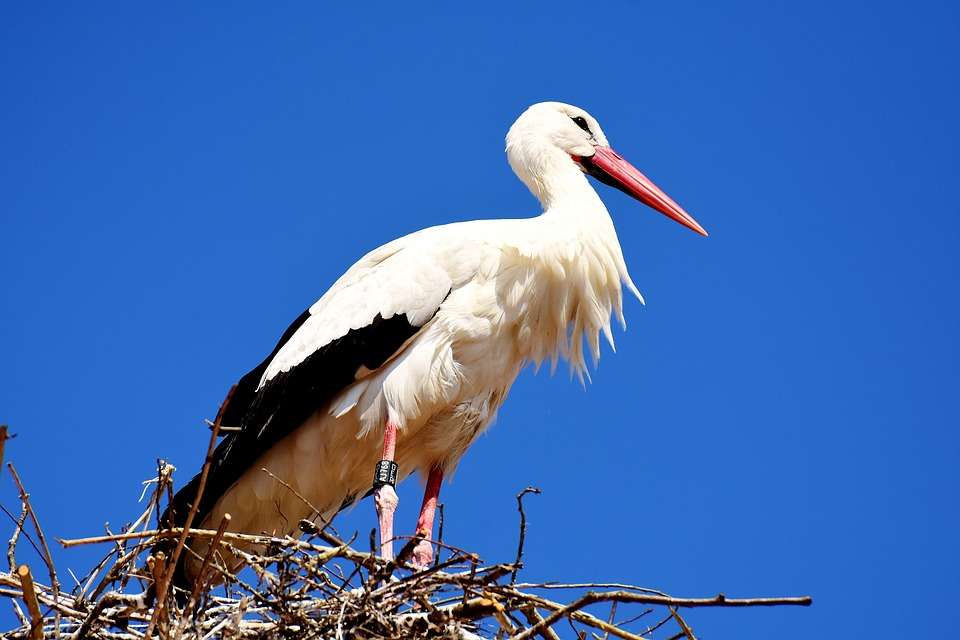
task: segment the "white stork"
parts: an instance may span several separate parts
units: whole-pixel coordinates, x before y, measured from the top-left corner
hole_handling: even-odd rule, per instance
[[[541,203],[543,212],[534,218],[471,221],[428,228],[393,241],[366,254],[286,330],[270,356],[242,378],[221,422],[240,428],[226,436],[217,448],[194,524],[214,529],[225,512],[232,515],[231,530],[291,534],[301,519],[313,515],[302,499],[260,469],[266,468],[291,486],[327,519],[358,498],[372,491],[378,516],[382,557],[392,558],[393,515],[399,501],[393,485],[416,470],[427,477],[416,532],[427,537],[414,549],[413,562],[420,567],[431,563],[434,513],[442,481],[476,438],[490,423],[525,364],[565,358],[581,378],[585,371],[584,339],[595,361],[599,356],[599,333],[612,345],[611,313],[622,323],[621,284],[643,301],[627,271],[612,220],[586,175],[623,191],[704,236],[706,230],[653,183],[610,148],[598,122],[584,110],[556,101],[532,105],[512,124],[505,141],[510,166]],[[181,524],[196,493],[197,477],[176,494],[167,522]],[[179,581],[190,585],[199,566],[195,554],[186,554],[177,574]],[[203,557],[203,541],[194,540],[191,547]]]

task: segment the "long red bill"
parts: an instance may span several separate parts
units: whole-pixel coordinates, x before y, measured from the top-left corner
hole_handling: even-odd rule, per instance
[[[589,174],[608,185],[613,186],[621,190],[681,224],[704,236],[708,235],[707,231],[689,214],[642,173],[611,148],[597,145],[593,156],[577,158],[577,160]]]

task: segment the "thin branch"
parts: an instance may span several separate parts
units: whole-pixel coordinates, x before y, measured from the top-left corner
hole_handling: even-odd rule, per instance
[[[4,424],[0,426],[0,464],[2,464],[4,455],[5,443],[8,439],[11,439],[15,436],[9,435],[8,430],[8,426]]]
[[[222,518],[214,536],[208,547],[197,575],[186,607],[181,615],[181,625],[189,618],[207,581],[205,575],[206,571],[210,564],[214,555],[218,549],[223,535],[232,518],[229,513],[225,513]],[[180,626],[174,637],[179,637]]]
[[[92,544],[110,543],[118,540],[147,539],[154,541],[172,538],[179,538],[187,529],[181,526],[167,529],[139,531],[103,536],[74,539],[57,539],[64,548]],[[288,536],[284,537],[230,532],[224,532],[222,539],[227,542],[245,543],[253,545],[266,546],[271,544],[289,546],[289,548],[303,551],[326,552],[334,548],[314,544]],[[343,550],[344,557],[352,561],[356,560],[381,565],[387,562],[370,553],[359,552],[347,546]],[[216,530],[202,529],[189,529],[190,538],[213,538],[216,534]],[[341,545],[347,545],[345,541]]]
[[[609,589],[633,591],[669,597],[667,593],[657,590],[639,586],[622,583],[604,582],[572,583],[547,582],[543,583],[518,583],[512,586],[518,589],[530,588],[535,589],[563,589],[568,590],[572,589],[576,590],[589,589]]]
[[[544,627],[551,625],[564,616],[595,603],[613,601],[663,605],[673,607],[734,607],[791,605],[808,606],[813,603],[809,596],[799,597],[734,599],[727,599],[722,593],[712,598],[678,598],[632,593],[624,591],[613,591],[611,592],[589,592],[574,602],[553,613],[540,623],[516,636],[513,640],[525,640]]]
[[[15,521],[15,525],[14,530],[8,542],[8,549],[7,554],[8,564],[12,574],[17,568],[17,564],[15,558],[15,551],[18,540],[24,526],[28,513],[27,503],[21,501],[21,512],[19,516]]]
[[[526,531],[526,518],[523,503],[523,498],[526,494],[530,493],[539,495],[543,492],[538,488],[529,486],[517,494],[516,498],[520,517],[518,546],[515,563],[516,567],[511,576],[511,585],[516,582],[517,573],[522,564],[522,560]]]
[[[444,542],[444,504],[440,502],[437,506],[439,514],[438,534],[437,538],[438,548],[437,553],[434,559],[434,567],[440,564],[440,552],[443,547]]]
[[[670,608],[671,614],[680,627],[682,632],[682,636],[685,636],[689,640],[697,640],[697,639],[692,630],[683,618],[679,614],[676,608]]]
[[[535,607],[528,607],[521,610],[528,622],[533,625],[536,625],[543,622],[544,620]],[[560,640],[559,636],[551,628],[544,626],[538,633],[543,640]]]
[[[218,429],[218,433],[222,435],[228,433],[233,433],[242,431],[242,427],[232,426],[227,426],[221,425]],[[213,431],[215,423],[212,421],[206,419],[203,421],[209,430]]]
[[[323,527],[314,532],[311,532],[333,545],[342,546],[343,543],[334,529],[334,535],[329,534],[326,530],[328,528],[333,529],[332,524],[332,520],[328,521],[317,508],[290,484],[276,475],[267,468],[263,467],[260,470],[268,475],[284,487],[289,491],[314,513],[318,516],[323,523]]]
[[[166,596],[173,574],[176,570],[178,561],[185,545],[190,527],[199,507],[202,497],[217,441],[220,422],[229,402],[236,390],[237,386],[233,385],[228,392],[219,409],[212,431],[208,447],[197,488],[197,493],[183,526],[183,530],[178,540],[177,545],[167,565],[167,569],[157,587],[157,605],[144,636],[150,637],[166,605]]]
[[[614,622],[616,614],[617,604],[619,604],[615,601],[611,603],[610,612],[608,616],[607,623],[612,626]],[[609,635],[609,631],[605,631],[604,635],[602,640],[608,640]]]
[[[19,492],[22,503],[26,506],[28,512],[42,550],[42,557],[47,567],[51,581],[55,601],[58,597],[60,592],[60,585],[46,539],[35,512],[29,500],[29,495],[26,491],[17,472],[12,463],[7,462],[7,466],[14,479]]]
[[[584,611],[574,611],[569,614],[570,619],[593,627],[602,631],[607,632],[624,640],[644,640],[642,637],[631,633],[621,628],[621,625],[612,625]],[[564,608],[564,605],[546,599],[529,593],[515,592],[517,597],[527,601],[539,607],[553,611],[558,611]]]

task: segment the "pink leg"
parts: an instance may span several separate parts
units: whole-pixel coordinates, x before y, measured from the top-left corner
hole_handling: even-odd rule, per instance
[[[415,566],[421,569],[429,567],[433,560],[433,546],[430,541],[433,534],[434,517],[444,472],[440,467],[434,466],[430,470],[425,489],[420,513],[417,524],[416,533],[424,535],[425,539],[419,542],[413,552],[412,561]]]
[[[397,431],[397,426],[388,421],[385,429],[381,463],[378,466],[375,481],[374,499],[380,531],[380,545],[381,557],[387,560],[393,560],[393,519],[399,500],[392,482],[385,482],[388,473],[389,465],[384,465],[384,461],[393,463],[395,455]]]

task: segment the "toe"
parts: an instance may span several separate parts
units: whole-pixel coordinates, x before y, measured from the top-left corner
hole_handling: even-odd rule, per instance
[[[421,540],[416,546],[413,551],[411,561],[414,566],[421,570],[425,569],[431,566],[433,562],[433,544],[428,540]]]

